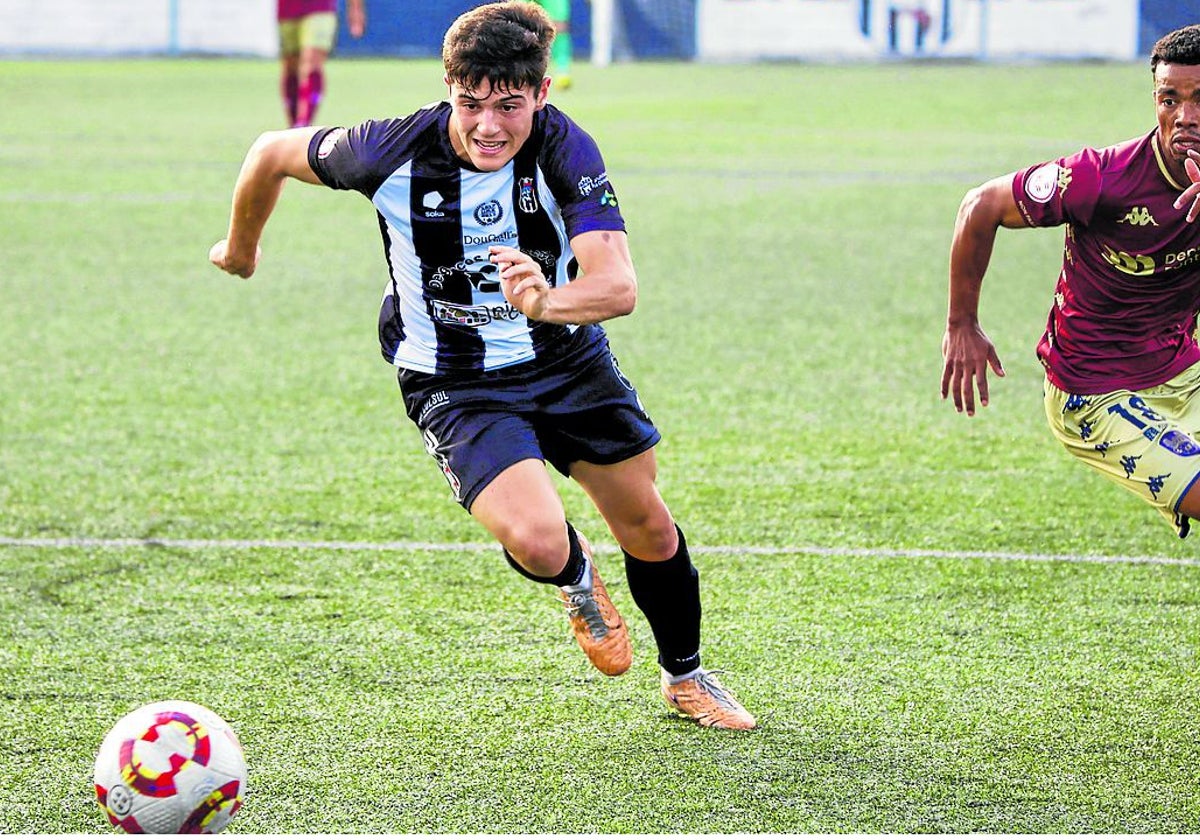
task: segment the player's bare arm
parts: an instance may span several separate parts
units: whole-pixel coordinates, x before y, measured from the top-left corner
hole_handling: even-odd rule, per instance
[[[592,231],[577,235],[570,242],[580,266],[580,275],[568,285],[551,288],[537,262],[517,249],[494,245],[490,250],[491,258],[501,269],[502,290],[510,303],[530,319],[557,324],[590,324],[629,314],[636,306],[637,282],[626,234],[621,231]]]
[[[981,407],[989,402],[987,372],[989,367],[1000,377],[1006,374],[993,344],[979,324],[978,311],[982,283],[989,264],[997,232],[1000,227],[1016,228],[1026,226],[1012,195],[1013,173],[992,180],[968,192],[959,208],[951,246],[948,316],[942,347],[944,363],[941,385],[941,398],[952,397],[956,411],[973,416],[977,390]]]
[[[348,28],[353,38],[361,38],[365,32],[366,26],[366,11],[362,0],[349,0],[347,7],[347,16]]]
[[[263,229],[277,202],[288,177],[314,184],[321,183],[309,165],[307,155],[309,143],[318,128],[306,127],[263,133],[252,145],[243,163],[234,189],[233,202],[227,236],[212,247],[209,257],[212,263],[228,273],[245,278],[252,276],[262,255],[259,245]]]

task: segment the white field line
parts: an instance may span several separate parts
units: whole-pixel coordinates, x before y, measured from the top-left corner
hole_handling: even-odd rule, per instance
[[[20,538],[0,536],[0,547],[51,549],[92,548],[111,549],[150,548],[169,548],[191,550],[232,550],[279,549],[351,552],[426,551],[435,552],[473,552],[497,550],[496,543],[398,541],[384,542],[276,540],[116,538]],[[920,559],[940,558],[989,560],[1007,562],[1048,562],[1182,566],[1200,566],[1200,558],[1177,558],[1158,556],[1002,552],[955,550],[868,548],[805,546],[693,546],[690,553],[701,555],[746,555],[769,556],[787,555],[835,557],[878,557]],[[615,546],[598,544],[597,548],[615,550]]]

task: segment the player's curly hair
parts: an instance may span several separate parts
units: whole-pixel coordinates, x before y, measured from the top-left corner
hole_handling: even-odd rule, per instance
[[[1150,58],[1150,64],[1152,72],[1162,63],[1188,65],[1200,65],[1200,24],[1186,26],[1169,33],[1158,40],[1153,47]]]
[[[461,15],[448,30],[443,41],[442,58],[448,80],[473,90],[484,84],[506,89],[538,86],[546,74],[551,46],[556,34],[554,23],[540,6],[523,0],[509,0],[477,7]]]

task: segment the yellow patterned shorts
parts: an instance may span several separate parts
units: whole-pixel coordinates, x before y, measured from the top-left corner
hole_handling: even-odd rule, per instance
[[[300,53],[303,48],[316,48],[328,53],[332,51],[337,36],[338,22],[336,13],[329,12],[311,14],[303,17],[279,22],[280,51],[282,55],[295,55]]]
[[[1078,395],[1064,392],[1046,380],[1044,402],[1047,419],[1054,435],[1072,455],[1150,503],[1171,523],[1181,537],[1188,535],[1189,519],[1175,512],[1178,504],[1200,475],[1200,364],[1195,364],[1162,385],[1137,391],[1122,390],[1096,395]]]

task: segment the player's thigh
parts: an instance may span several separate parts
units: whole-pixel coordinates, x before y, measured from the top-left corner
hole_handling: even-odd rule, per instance
[[[1140,392],[1120,391],[1098,395],[1074,395],[1063,392],[1047,382],[1045,404],[1047,419],[1054,434],[1070,454],[1165,512],[1173,512],[1200,472],[1200,446],[1193,435],[1200,422],[1200,407],[1194,400],[1183,398],[1176,389],[1161,387]]]
[[[301,18],[279,21],[278,29],[280,53],[285,59],[299,55],[301,48]]]
[[[612,464],[595,464],[575,461],[571,466],[571,475],[587,493],[620,545],[636,557],[649,561],[666,559],[674,555],[678,543],[674,520],[655,483],[657,472],[655,450],[651,448],[627,460]]]
[[[337,16],[333,13],[318,13],[306,16],[300,20],[299,35],[299,45],[302,51],[309,53],[315,51],[322,54],[322,58],[333,50],[337,32]]]
[[[563,505],[543,461],[535,459],[525,459],[506,468],[479,491],[469,509],[472,516],[516,556],[524,558],[544,558],[555,561],[566,557],[569,550]]]

